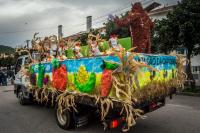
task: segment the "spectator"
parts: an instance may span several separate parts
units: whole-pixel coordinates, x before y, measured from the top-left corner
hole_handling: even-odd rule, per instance
[[[2,80],[3,74],[0,70],[0,87],[2,84]]]

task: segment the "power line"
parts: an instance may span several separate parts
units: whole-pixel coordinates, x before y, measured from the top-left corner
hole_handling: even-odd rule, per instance
[[[112,14],[119,15],[127,12],[130,7],[131,9],[130,2],[128,5],[130,6],[127,6],[127,3],[126,5],[122,7],[112,11],[104,15],[97,17],[93,19],[93,23],[91,24],[95,25],[101,23],[106,22],[107,19],[109,14]],[[140,2],[144,5],[154,0],[146,0],[142,2]],[[86,23],[85,22],[80,24],[74,25],[72,26],[86,26]],[[67,30],[74,29],[74,27],[70,27],[70,28],[65,27],[64,29],[69,29]],[[98,20],[100,20],[100,21],[96,21]],[[102,20],[99,19],[104,19]],[[122,11],[124,12],[121,12]]]
[[[92,22],[93,25],[101,23],[106,21],[108,17],[109,14],[112,14],[119,15],[127,12],[129,8],[130,9],[131,8],[130,3],[128,4],[126,4],[122,7],[112,11],[106,14],[102,15],[98,17],[95,17],[93,20],[93,24]],[[153,0],[142,0],[144,1],[140,0],[140,2],[144,5],[150,2],[155,1]],[[76,26],[84,26],[87,24],[85,22],[79,25],[78,23]],[[100,19],[102,19],[104,20],[96,21]],[[69,28],[67,29],[72,29],[73,27]],[[122,11],[124,12],[121,12]]]
[[[103,21],[99,21],[97,23],[103,22],[104,21],[105,22],[109,14],[113,14],[117,15],[118,14],[122,14],[128,11],[126,11],[127,8],[128,10],[131,6],[130,7],[130,2],[131,1],[127,2],[124,6],[110,12],[100,16],[94,18],[93,20],[94,22],[100,19],[103,19]],[[57,29],[57,27],[47,27],[43,28],[29,29],[28,29],[13,31],[4,32],[0,32],[0,35],[13,34],[27,32],[33,31],[36,32],[34,31],[50,30]],[[84,22],[83,22],[75,25],[67,25],[69,26],[62,28],[65,29],[69,29],[79,26],[83,26],[87,24]],[[154,0],[143,0],[145,1],[140,0],[140,1],[143,5],[152,1]],[[123,12],[120,11],[124,11],[122,10],[126,10]],[[96,24],[95,22],[94,24]]]

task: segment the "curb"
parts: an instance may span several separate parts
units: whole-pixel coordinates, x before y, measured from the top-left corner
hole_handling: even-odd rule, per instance
[[[177,93],[179,95],[192,96],[200,97],[200,93],[196,93],[188,92],[181,92]]]

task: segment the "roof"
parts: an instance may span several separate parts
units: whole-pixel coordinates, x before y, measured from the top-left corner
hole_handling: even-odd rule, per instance
[[[148,6],[144,8],[147,12],[151,11],[152,10],[161,5],[162,4],[155,2],[150,3],[152,4],[148,4]]]
[[[87,31],[81,31],[79,32],[66,37],[63,38],[65,39],[69,39],[67,38],[76,39],[78,36],[79,38],[82,34],[89,33]],[[105,29],[105,26],[97,28],[94,30],[101,30]]]
[[[167,5],[162,5],[154,9],[149,12],[150,15],[159,13],[163,12],[167,12],[171,10],[173,10],[173,8],[177,5],[173,5],[165,6]]]

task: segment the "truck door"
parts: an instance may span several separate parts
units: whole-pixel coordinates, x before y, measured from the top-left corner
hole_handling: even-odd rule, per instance
[[[14,84],[21,84],[21,75],[20,71],[23,64],[23,58],[19,58],[17,61],[16,65],[15,66],[15,79]]]

